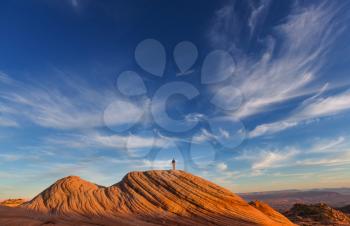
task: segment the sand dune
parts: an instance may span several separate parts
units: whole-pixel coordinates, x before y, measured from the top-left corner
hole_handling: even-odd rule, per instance
[[[55,221],[64,224],[68,218],[83,222],[100,224],[109,225],[126,225],[251,225],[294,225],[269,207],[269,214],[265,214],[257,208],[250,205],[238,196],[219,186],[194,175],[181,171],[156,171],[132,172],[127,174],[122,181],[109,187],[105,187],[94,184],[75,176],[70,176],[59,180],[30,201],[20,206],[22,210],[31,211],[32,217],[39,213],[43,216],[57,216]]]

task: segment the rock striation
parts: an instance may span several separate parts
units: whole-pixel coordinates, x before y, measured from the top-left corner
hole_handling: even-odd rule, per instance
[[[293,225],[292,223],[266,205],[262,211],[256,206],[251,206],[241,198],[228,190],[201,178],[179,170],[154,170],[142,172],[130,172],[120,182],[109,187],[105,187],[94,184],[75,176],[70,176],[59,180],[28,202],[21,205],[24,209],[49,216],[60,216],[64,218],[85,219],[103,219],[104,225],[113,225],[113,222],[118,222],[118,225],[127,225],[133,221],[135,225],[226,225]]]

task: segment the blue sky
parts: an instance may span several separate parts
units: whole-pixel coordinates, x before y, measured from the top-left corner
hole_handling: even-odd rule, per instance
[[[12,197],[32,197],[57,179],[69,175],[76,175],[102,185],[110,185],[119,181],[129,170],[168,169],[172,158],[176,158],[178,167],[211,180],[236,192],[241,192],[299,188],[337,187],[350,186],[350,125],[350,87],[349,4],[344,1],[192,1],[178,1],[172,3],[165,1],[139,1],[127,2],[82,0],[42,1],[1,1],[0,14],[0,199]]]

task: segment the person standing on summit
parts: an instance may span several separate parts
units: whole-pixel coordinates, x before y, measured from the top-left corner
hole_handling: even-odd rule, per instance
[[[171,163],[172,163],[172,170],[176,170],[176,162],[174,158]]]

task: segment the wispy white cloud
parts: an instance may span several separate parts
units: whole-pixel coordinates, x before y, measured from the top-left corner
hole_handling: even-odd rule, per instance
[[[301,96],[315,92],[314,86],[308,86],[316,80],[325,59],[325,54],[337,36],[339,32],[335,27],[334,19],[337,15],[337,8],[330,4],[326,3],[302,7],[296,3],[291,14],[286,18],[283,23],[273,28],[271,33],[264,39],[259,41],[265,44],[265,49],[258,58],[253,58],[241,51],[237,46],[235,34],[232,30],[240,30],[234,20],[234,5],[229,5],[222,9],[222,13],[218,14],[210,34],[211,39],[215,44],[218,40],[232,46],[232,52],[236,57],[237,62],[235,74],[236,76],[235,84],[237,88],[241,90],[245,98],[245,102],[242,105],[239,110],[234,113],[234,116],[243,118],[273,109],[274,105],[282,103],[293,98]],[[259,20],[259,11],[263,9],[267,3],[263,3],[255,9],[249,21],[250,27],[254,27],[254,21]]]
[[[340,20],[342,15],[339,10],[339,6],[326,2],[304,6],[296,2],[290,14],[285,18],[282,23],[274,27],[266,37],[259,42],[265,46],[259,57],[251,57],[239,48],[238,42],[240,33],[231,30],[241,31],[240,24],[235,23],[235,4],[230,4],[219,10],[210,33],[211,40],[214,44],[225,43],[237,60],[234,83],[237,88],[242,92],[245,100],[237,111],[232,113],[233,117],[244,118],[264,112],[273,111],[285,102],[297,97],[316,94],[302,103],[299,107],[287,115],[284,119],[259,125],[248,133],[248,137],[256,137],[269,134],[273,134],[299,125],[321,117],[339,113],[348,110],[350,105],[350,96],[348,91],[332,96],[320,97],[326,89],[333,88],[328,84],[318,84],[318,78],[322,76],[321,70],[331,46],[342,31]],[[249,28],[253,33],[258,22],[263,20],[269,5],[269,1],[263,1],[257,5],[251,4],[252,12],[247,22]],[[225,89],[230,93],[221,96],[234,95],[230,89]]]
[[[154,167],[158,169],[170,169],[171,165],[171,162],[168,160],[154,160],[152,161],[144,159],[145,160],[140,160],[137,165],[135,165],[136,168],[140,169],[149,169]],[[179,165],[178,168],[180,168]]]
[[[192,142],[197,143],[202,143],[209,140],[215,139],[216,136],[208,131],[207,129],[201,129],[200,132],[193,136],[192,141]]]
[[[267,134],[271,134],[282,131],[284,130],[295,126],[299,124],[297,122],[281,121],[279,122],[277,122],[259,125],[254,129],[248,133],[248,137],[252,138],[255,137],[261,136]]]
[[[60,86],[54,86],[49,84],[44,81],[40,84],[36,83],[26,83],[13,80],[7,76],[6,81],[10,80],[12,82],[2,83],[3,88],[0,93],[0,103],[7,108],[1,108],[0,111],[4,112],[13,119],[16,118],[20,120],[24,119],[28,119],[36,124],[45,127],[59,129],[71,129],[92,128],[101,126],[105,126],[103,118],[104,112],[108,105],[113,103],[117,100],[121,100],[115,94],[112,89],[98,89],[88,84],[83,80],[71,77],[64,76],[60,76]],[[127,106],[119,106],[118,110],[113,112],[113,119],[117,118],[119,120],[113,120],[113,126],[130,122],[134,120],[132,110],[139,112],[143,111],[143,104],[137,105],[127,101],[119,103],[127,103]],[[18,122],[1,119],[2,124],[16,126]]]
[[[243,173],[242,172],[242,176],[255,176],[263,174],[263,172],[267,170],[279,168],[289,166],[290,164],[301,152],[299,149],[292,147],[288,147],[280,149],[272,148],[253,150],[246,150],[242,152],[242,154],[234,158],[234,161],[248,161],[248,165],[250,165],[250,169]]]
[[[311,149],[310,147],[310,152],[320,153],[325,152],[329,152],[333,153],[339,150],[338,149],[338,148],[343,145],[346,145],[346,140],[344,136],[340,136],[338,137],[333,139],[321,140],[312,145]]]
[[[219,162],[216,166],[219,171],[226,171],[228,168],[227,164],[222,162],[220,164]]]
[[[77,148],[109,148],[118,150],[122,151],[127,150],[133,150],[137,149],[157,147],[164,148],[169,146],[170,144],[169,140],[162,137],[140,136],[132,134],[122,135],[115,134],[113,135],[104,135],[97,132],[89,132],[91,133],[79,134],[64,134],[45,138],[45,142],[49,144],[61,145],[66,147]]]
[[[196,172],[200,175],[213,181],[214,182],[219,184],[228,188],[232,188],[236,186],[236,179],[243,175],[237,170],[232,170],[230,169],[228,164],[224,162],[218,162],[214,164],[213,164],[211,168],[209,168],[206,170],[201,170],[200,172]]]
[[[308,158],[296,161],[295,166],[332,166],[330,167],[337,166],[346,165],[350,164],[350,155],[349,151],[345,151],[347,152],[342,152],[336,155],[329,156],[321,158]]]
[[[1,71],[0,72],[0,83],[4,83],[7,84],[12,83],[13,80],[5,73]]]
[[[256,128],[249,132],[249,137],[256,137],[268,134],[273,134],[299,125],[321,117],[329,116],[341,113],[350,110],[350,91],[346,91],[339,94],[327,97],[315,97],[319,95],[317,95],[306,100],[296,109],[288,116],[282,120],[270,123],[258,125]]]
[[[189,122],[198,122],[206,118],[207,117],[203,114],[197,113],[191,113],[193,114],[188,114],[185,116],[185,120]]]
[[[219,128],[215,133],[211,132],[206,129],[202,128],[198,133],[194,135],[191,141],[191,142],[196,143],[203,143],[207,141],[220,140],[222,139],[227,140],[231,139],[233,136],[237,135],[242,136],[242,130],[234,131],[237,133],[235,134],[231,134],[233,133],[223,128]]]
[[[14,120],[6,118],[4,118],[0,116],[0,127],[17,127],[19,126],[17,122]]]
[[[233,163],[245,161],[249,169],[245,171],[242,171],[242,177],[256,176],[266,174],[277,174],[281,172],[286,173],[290,169],[294,169],[298,168],[315,166],[322,167],[340,166],[349,164],[350,160],[349,148],[349,144],[344,136],[338,136],[340,137],[321,139],[319,138],[314,140],[307,145],[306,144],[289,146],[280,148],[276,147],[256,148],[251,150],[249,149],[243,150],[241,154],[232,159]]]
[[[16,161],[22,158],[21,157],[20,155],[12,154],[0,154],[0,160],[1,158],[0,162],[9,161]]]
[[[257,159],[252,165],[252,171],[256,171],[283,166],[283,164],[287,162],[297,154],[299,153],[299,151],[294,149],[288,149],[290,150],[285,150],[281,152],[273,151],[264,151],[260,153],[260,157],[258,161]]]
[[[37,155],[18,153],[9,152],[11,153],[5,153],[2,151],[3,153],[0,154],[0,163],[6,162],[23,161],[21,160],[28,161],[39,161],[41,156]]]
[[[312,82],[320,68],[324,59],[323,55],[333,38],[330,33],[333,27],[331,21],[334,15],[333,11],[323,6],[319,6],[296,12],[288,18],[287,22],[276,28],[277,33],[284,37],[279,51],[275,50],[276,40],[271,37],[269,38],[267,50],[259,61],[252,65],[251,63],[239,69],[238,73],[243,73],[245,77],[239,88],[241,89],[247,99],[243,106],[237,111],[236,116],[244,117],[264,111],[268,110],[270,105],[288,100],[295,97],[311,92],[303,87]],[[249,73],[244,73],[245,70]]]
[[[339,94],[333,96],[325,97],[321,97],[316,99],[304,106],[303,106],[299,109],[298,110],[293,117],[295,118],[302,119],[307,119],[320,117],[327,116],[340,113],[350,109],[350,91],[346,91]]]
[[[0,127],[17,127],[19,126],[17,122],[13,119],[11,118],[11,114],[15,112],[14,111],[13,109],[6,106],[0,102]],[[5,73],[0,71],[0,88],[2,84],[3,85],[8,85],[12,83],[14,81]]]
[[[250,4],[252,9],[251,14],[248,20],[248,25],[250,29],[250,36],[254,35],[255,32],[259,24],[260,26],[262,22],[263,23],[269,8],[271,1],[269,0],[264,0],[257,6],[255,6],[251,1]]]

